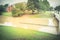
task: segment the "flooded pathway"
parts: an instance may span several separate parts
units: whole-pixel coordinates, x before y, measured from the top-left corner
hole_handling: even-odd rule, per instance
[[[25,15],[21,17],[8,17],[7,20],[3,25],[5,25],[10,26],[23,28],[28,29],[40,31],[49,33],[56,34],[57,34],[57,31],[55,26],[56,26],[53,21],[54,21],[53,18],[28,18],[30,17]]]

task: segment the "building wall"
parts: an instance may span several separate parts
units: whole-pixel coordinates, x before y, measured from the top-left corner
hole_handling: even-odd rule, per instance
[[[11,12],[13,7],[12,4],[10,7],[9,5],[6,9],[7,12]]]

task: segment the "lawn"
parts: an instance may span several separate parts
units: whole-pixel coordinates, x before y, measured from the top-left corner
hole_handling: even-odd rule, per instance
[[[56,35],[51,34],[42,32],[32,30],[20,28],[15,27],[5,26],[0,25],[0,33],[1,31],[0,36],[1,40],[58,40]]]
[[[12,16],[12,13],[10,12],[3,12],[2,15],[5,16]]]
[[[52,17],[51,14],[52,16],[51,12],[47,11],[45,12],[40,12],[39,14],[31,15],[30,19],[31,18],[51,18]]]

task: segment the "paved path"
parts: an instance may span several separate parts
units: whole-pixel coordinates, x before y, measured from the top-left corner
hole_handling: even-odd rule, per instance
[[[46,32],[54,34],[57,34],[56,27],[52,27],[56,25],[53,24],[53,19],[49,18],[28,18],[30,17],[25,15],[21,17],[10,17],[6,20],[8,21],[4,23],[5,25],[17,27],[28,29],[36,30],[39,31]]]

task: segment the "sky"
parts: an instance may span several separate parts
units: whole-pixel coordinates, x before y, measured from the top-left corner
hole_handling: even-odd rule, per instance
[[[0,4],[8,4],[6,3],[11,4],[12,4],[20,2],[27,2],[27,0],[0,0]],[[48,0],[50,4],[52,7],[56,7],[56,6],[60,5],[60,0]]]
[[[51,6],[56,7],[56,6],[60,5],[60,0],[48,0]]]
[[[0,4],[12,4],[22,2],[27,2],[27,0],[0,0]]]

